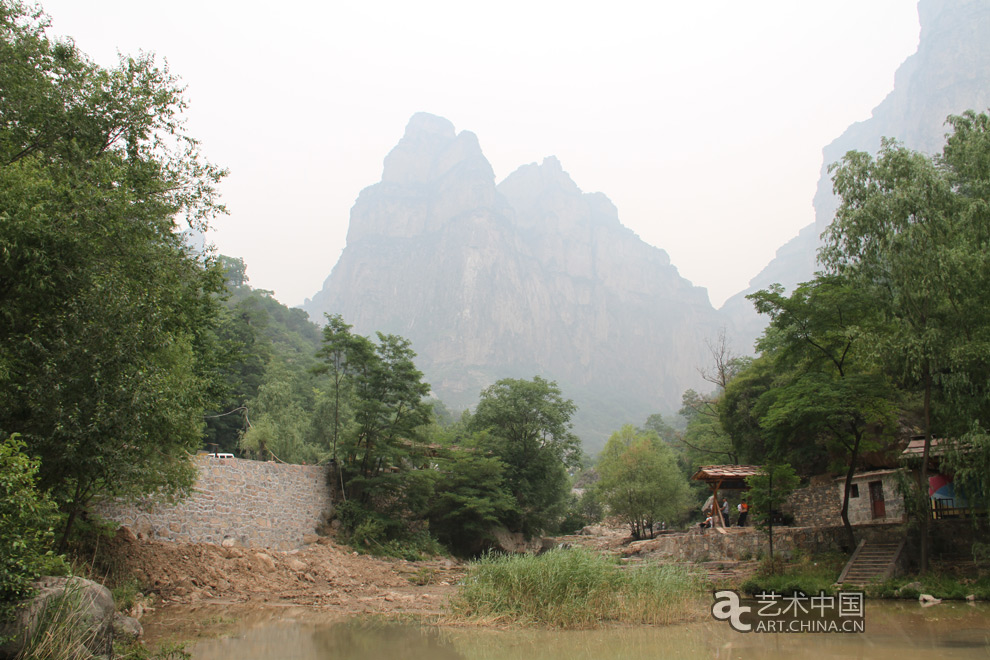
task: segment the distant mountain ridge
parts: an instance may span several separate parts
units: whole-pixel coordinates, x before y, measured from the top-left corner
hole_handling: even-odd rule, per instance
[[[701,385],[697,369],[708,360],[704,340],[715,335],[720,321],[705,291],[680,276],[664,251],[647,244],[620,223],[615,206],[601,193],[583,193],[553,157],[521,167],[498,184],[474,134],[456,131],[448,120],[421,112],[411,119],[401,140],[385,159],[381,181],[363,190],[352,209],[346,247],[320,292],[302,306],[315,319],[337,312],[360,333],[393,332],[412,340],[418,363],[437,395],[455,410],[473,405],[481,389],[499,378],[543,376],[557,381],[579,408],[575,428],[591,448],[599,447],[621,423],[642,423],[651,412],[677,410],[683,390]]]
[[[898,138],[911,148],[935,153],[944,141],[946,115],[990,107],[990,22],[989,0],[921,0],[918,7],[921,29],[918,50],[897,69],[894,88],[867,120],[853,125],[823,150],[822,174],[814,200],[816,220],[778,250],[774,260],[716,313],[705,292],[680,276],[664,251],[647,244],[620,223],[615,206],[601,193],[583,193],[553,157],[521,167],[498,184],[473,132],[457,132],[448,120],[424,113],[414,115],[396,147],[386,156],[381,181],[363,190],[351,211],[346,247],[320,292],[302,305],[315,321],[327,313],[339,313],[363,335],[379,330],[408,337],[419,354],[417,362],[439,397],[455,410],[473,405],[481,388],[500,378],[542,376],[556,380],[579,407],[577,430],[592,450],[622,423],[639,423],[652,412],[677,410],[685,388],[707,389],[696,370],[710,359],[704,343],[725,326],[736,353],[750,353],[765,324],[744,296],[778,281],[789,289],[814,276],[820,234],[831,221],[836,207],[827,168],[851,149],[875,152],[883,135]]]
[[[726,317],[726,327],[734,328],[733,347],[740,353],[752,352],[753,341],[761,334],[766,324],[755,312],[746,295],[778,282],[790,290],[798,283],[812,279],[817,268],[816,259],[821,234],[832,221],[838,202],[833,193],[828,167],[852,150],[876,153],[882,137],[893,137],[909,148],[932,154],[940,152],[946,131],[945,120],[948,115],[961,113],[968,109],[984,112],[990,105],[990,3],[986,0],[921,0],[918,5],[921,32],[917,51],[900,65],[895,74],[894,90],[872,111],[871,118],[854,124],[823,149],[823,163],[814,203],[816,220],[778,250],[775,259],[750,282],[746,289],[728,299],[719,311]]]

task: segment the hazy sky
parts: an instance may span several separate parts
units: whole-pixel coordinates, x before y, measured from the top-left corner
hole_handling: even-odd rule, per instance
[[[914,0],[563,2],[377,1],[264,3],[241,0],[49,0],[42,4],[53,20],[53,33],[73,36],[78,46],[101,64],[114,64],[117,52],[155,51],[188,86],[188,125],[210,160],[231,170],[221,189],[231,216],[217,220],[210,238],[221,253],[245,258],[252,286],[274,290],[280,301],[296,306],[319,290],[344,246],[350,208],[361,189],[380,180],[383,158],[401,136],[408,120],[416,111],[431,111],[476,134],[500,181],[521,165],[555,154],[580,188],[605,193],[618,207],[620,220],[651,244],[665,249],[683,276],[708,289],[715,306],[743,288],[785,242],[813,220],[812,200],[821,165],[821,149],[853,122],[863,120],[891,89],[896,66],[916,50],[919,30]]]

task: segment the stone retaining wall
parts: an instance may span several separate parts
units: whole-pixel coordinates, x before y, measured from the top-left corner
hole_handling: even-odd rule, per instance
[[[173,506],[148,501],[132,505],[106,503],[94,509],[99,515],[129,527],[137,534],[155,539],[199,543],[233,543],[237,545],[289,549],[302,545],[304,537],[315,533],[333,511],[326,467],[295,465],[237,459],[221,459],[198,456],[194,460],[199,472],[193,494]]]
[[[753,527],[743,528],[731,528],[728,533],[722,534],[715,530],[707,530],[703,533],[696,529],[688,532],[663,535],[651,540],[639,542],[639,553],[654,553],[685,561],[706,561],[751,559],[768,554],[767,536]],[[810,554],[842,549],[845,544],[844,529],[840,526],[823,527],[774,527],[774,542],[775,554],[787,556],[797,549]],[[871,541],[899,542],[906,536],[906,527],[898,524],[880,524],[876,525],[856,525],[855,530],[857,540],[865,538]]]

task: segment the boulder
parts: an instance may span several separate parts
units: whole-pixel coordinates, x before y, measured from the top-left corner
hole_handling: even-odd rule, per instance
[[[519,554],[531,552],[539,552],[542,547],[542,538],[527,539],[523,534],[516,532],[510,532],[504,528],[497,528],[492,532],[494,549],[510,554]]]
[[[579,535],[592,536],[605,536],[609,531],[604,525],[589,525],[584,527],[580,530]]]
[[[116,613],[112,620],[112,629],[115,638],[127,641],[135,641],[143,635],[143,628],[138,620],[135,618],[118,613]]]
[[[34,597],[22,603],[13,622],[0,626],[0,637],[12,636],[12,640],[0,647],[0,659],[13,658],[17,656],[45,618],[54,617],[71,622],[77,629],[79,643],[83,644],[90,653],[98,655],[107,654],[111,649],[115,634],[134,639],[142,634],[141,625],[135,620],[116,614],[112,595],[107,588],[95,582],[78,577],[45,577],[34,583],[37,592]]]
[[[276,563],[274,559],[269,555],[262,552],[258,552],[253,555],[259,562],[263,567],[269,571],[274,571],[276,568]]]
[[[898,589],[895,593],[896,596],[901,597],[912,595],[915,593],[920,592],[922,585],[920,582],[915,581],[904,585]]]

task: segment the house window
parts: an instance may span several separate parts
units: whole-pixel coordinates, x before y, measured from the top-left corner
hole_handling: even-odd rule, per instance
[[[850,498],[858,498],[859,496],[859,491],[858,484],[851,484]]]

